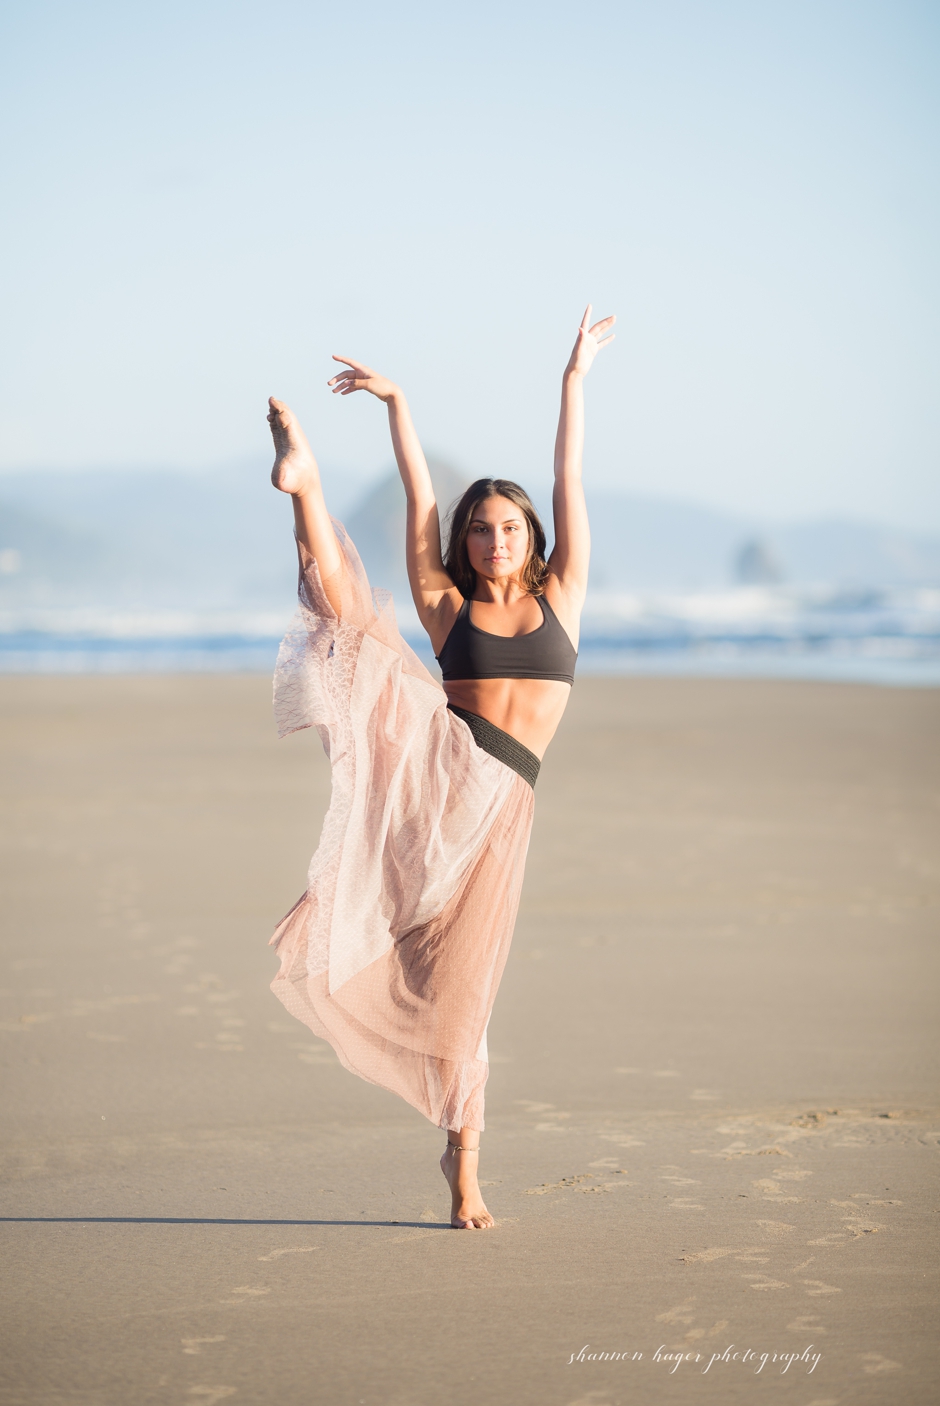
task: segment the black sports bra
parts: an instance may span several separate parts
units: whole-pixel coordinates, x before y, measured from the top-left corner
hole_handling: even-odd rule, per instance
[[[470,618],[471,601],[465,600],[437,658],[445,681],[498,678],[525,678],[560,681],[573,684],[577,651],[548,602],[541,596],[536,596],[543,614],[543,622],[537,629],[522,635],[503,637],[479,629]]]

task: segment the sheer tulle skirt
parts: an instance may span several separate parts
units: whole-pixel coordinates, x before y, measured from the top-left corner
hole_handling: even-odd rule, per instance
[[[304,892],[271,938],[282,964],[272,987],[287,1009],[332,1045],[345,1068],[399,1095],[444,1129],[483,1128],[484,1085],[488,1074],[486,1029],[511,940],[532,820],[534,791],[522,777],[477,745],[465,723],[446,707],[446,695],[397,631],[390,594],[371,590],[355,549],[340,523],[333,522],[344,564],[330,588],[342,598],[339,617],[326,599],[316,565],[301,546],[300,608],[279,652],[275,678],[275,708],[279,735],[316,726],[332,766],[332,798]]]

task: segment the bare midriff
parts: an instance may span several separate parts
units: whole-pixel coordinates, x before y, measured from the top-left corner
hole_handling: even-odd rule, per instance
[[[556,680],[496,678],[486,679],[448,680],[443,684],[449,703],[480,716],[512,736],[541,759],[553,737],[563,715],[571,690],[570,684]]]

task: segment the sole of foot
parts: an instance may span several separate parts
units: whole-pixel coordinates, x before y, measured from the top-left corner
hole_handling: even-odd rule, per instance
[[[269,401],[268,422],[270,426],[275,449],[275,462],[271,472],[271,480],[274,486],[285,493],[294,494],[303,493],[316,482],[317,470],[316,461],[304,433],[287,405],[271,397]]]

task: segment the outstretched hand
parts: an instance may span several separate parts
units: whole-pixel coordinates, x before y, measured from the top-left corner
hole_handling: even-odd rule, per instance
[[[592,306],[588,305],[579,328],[578,336],[570,357],[567,370],[581,376],[585,376],[590,369],[597,352],[611,343],[614,339],[615,334],[605,335],[617,319],[612,315],[590,326]]]
[[[361,363],[334,354],[332,358],[350,368],[340,373],[328,381],[328,386],[332,388],[333,394],[346,395],[364,389],[386,403],[398,389],[392,382]]]

